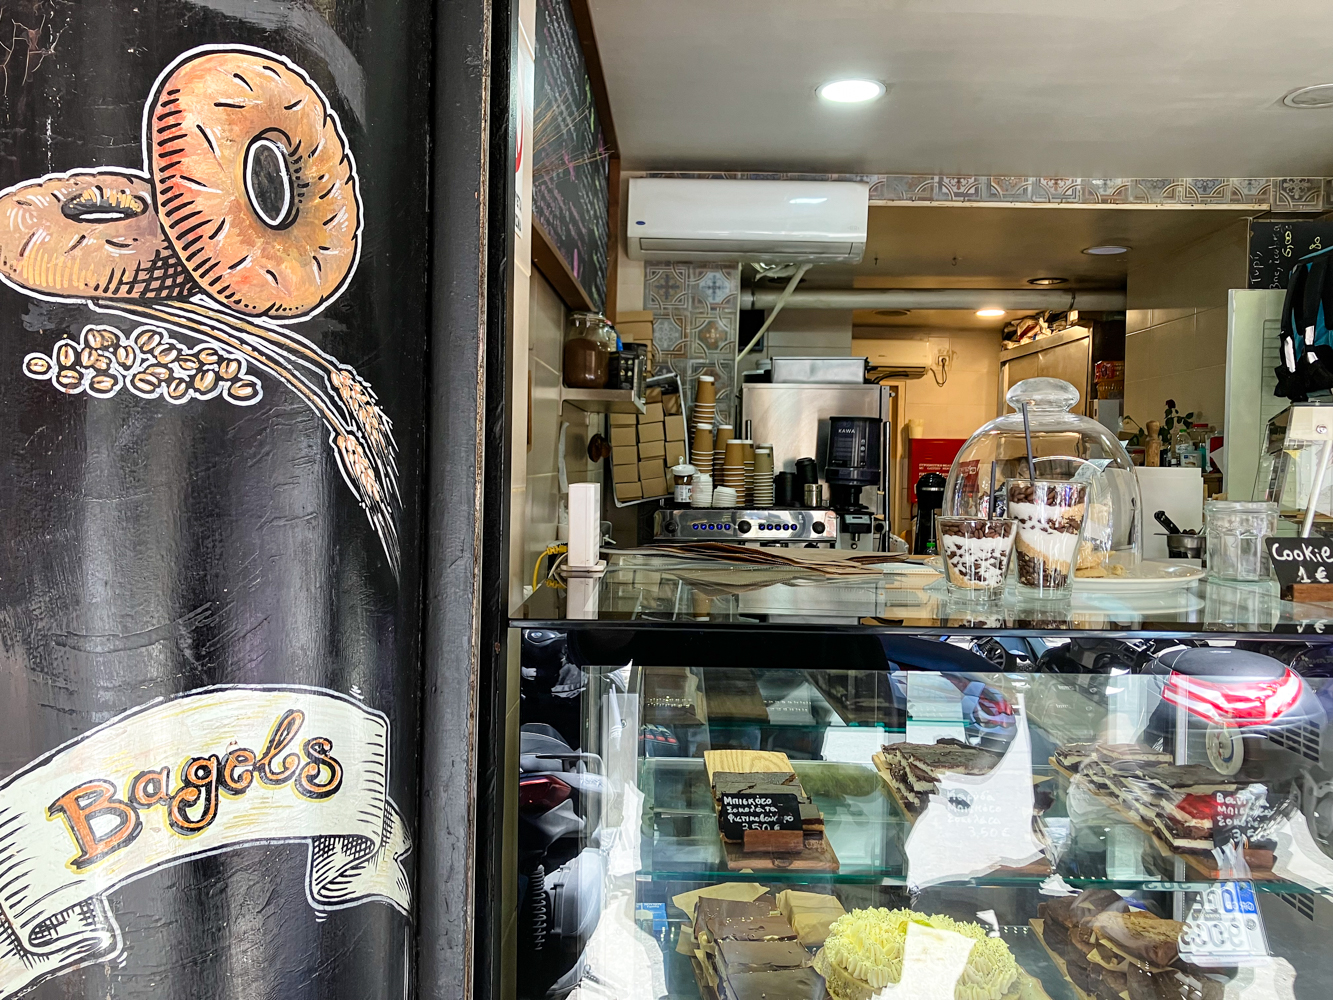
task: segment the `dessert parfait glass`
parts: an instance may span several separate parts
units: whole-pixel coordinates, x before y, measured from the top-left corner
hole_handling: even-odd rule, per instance
[[[1040,600],[1066,599],[1071,593],[1081,538],[1088,511],[1088,486],[1087,482],[1013,479],[1007,483],[1007,510],[1017,525],[1014,562],[1019,596]]]
[[[936,524],[938,541],[951,600],[977,601],[982,602],[1002,600],[1011,554],[1014,546],[1016,521],[1005,518],[955,518],[937,517]]]
[[[1109,428],[1077,412],[1081,394],[1073,385],[1060,379],[1041,377],[1019,381],[1005,396],[1011,411],[981,427],[964,445],[953,462],[946,484],[940,517],[1015,516],[1005,510],[1009,481],[1038,480],[1057,483],[1073,481],[1084,484],[1087,519],[1075,556],[1076,577],[1135,576],[1141,556],[1143,521],[1137,476],[1127,451]],[[1026,403],[1032,448],[1032,465],[1029,469],[1022,408]],[[1023,550],[1023,525],[1018,526],[1016,551]]]

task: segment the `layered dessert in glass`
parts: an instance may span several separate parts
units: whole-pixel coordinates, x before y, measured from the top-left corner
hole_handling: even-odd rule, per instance
[[[1007,484],[1007,513],[1017,524],[1014,558],[1020,594],[1029,598],[1054,599],[1067,597],[1070,593],[1082,533],[1087,511],[1087,482],[1012,479]]]
[[[1010,557],[1014,545],[1016,521],[1006,518],[938,517],[936,523],[938,541],[951,596],[973,600],[999,600],[1003,594]]]

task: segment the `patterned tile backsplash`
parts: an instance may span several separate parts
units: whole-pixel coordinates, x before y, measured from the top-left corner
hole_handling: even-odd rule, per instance
[[[1119,206],[1150,205],[1215,206],[1251,206],[1278,212],[1315,212],[1333,209],[1333,178],[1112,178],[1106,179],[1043,177],[955,175],[840,174],[747,172],[652,173],[648,176],[744,179],[851,180],[870,183],[870,201],[884,203],[965,203],[1062,204]]]
[[[656,375],[674,371],[680,376],[687,406],[692,406],[696,380],[699,375],[708,374],[717,378],[718,417],[733,412],[732,369],[739,326],[740,269],[737,264],[680,263],[648,263],[645,268],[645,306],[654,313],[653,340],[659,354]]]

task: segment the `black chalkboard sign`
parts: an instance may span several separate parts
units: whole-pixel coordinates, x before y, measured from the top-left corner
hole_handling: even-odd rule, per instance
[[[1300,258],[1307,254],[1333,246],[1333,222],[1251,222],[1249,245],[1249,265],[1247,287],[1251,289],[1286,289],[1290,272]]]
[[[1278,579],[1283,599],[1321,603],[1333,599],[1333,540],[1317,537],[1313,538],[1267,538],[1266,543],[1274,571]]]
[[[719,827],[725,839],[733,841],[741,841],[746,830],[802,831],[803,827],[798,797],[795,793],[724,793],[720,797]]]
[[[532,212],[596,308],[604,309],[606,296],[608,232],[608,156],[582,51],[568,0],[537,0],[534,94],[533,176]]]

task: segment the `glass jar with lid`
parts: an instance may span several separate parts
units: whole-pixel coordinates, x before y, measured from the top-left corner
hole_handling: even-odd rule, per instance
[[[1081,395],[1071,383],[1056,378],[1038,377],[1020,381],[1007,392],[1006,401],[1013,410],[984,425],[969,438],[955,458],[946,483],[941,517],[974,517],[1003,516],[1008,480],[1070,481],[1087,483],[1087,511],[1075,571],[1075,577],[1119,575],[1135,570],[1142,554],[1141,502],[1135,469],[1122,443],[1105,425],[1072,411]],[[1034,468],[1029,469],[1022,406],[1027,404]]]
[[[605,320],[600,314],[589,312],[575,312],[570,314],[566,327],[563,356],[563,379],[566,386],[572,388],[598,389],[607,386],[610,354],[614,347],[614,334],[610,334],[612,347],[608,348],[608,328]]]

